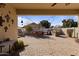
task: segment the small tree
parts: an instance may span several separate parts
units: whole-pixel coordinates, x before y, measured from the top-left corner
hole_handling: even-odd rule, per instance
[[[63,23],[63,27],[66,28],[67,27],[66,24],[67,22],[65,18],[62,22]]]
[[[63,27],[78,27],[78,22],[76,22],[72,19],[68,19],[68,20],[65,19],[61,22],[63,23]]]
[[[43,27],[48,28],[50,27],[51,23],[46,20],[42,20],[41,22],[40,20],[40,23]]]

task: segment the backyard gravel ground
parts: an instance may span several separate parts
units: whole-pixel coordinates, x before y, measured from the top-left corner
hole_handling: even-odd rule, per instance
[[[24,45],[26,45],[24,50],[20,52],[20,56],[71,56],[72,55],[79,56],[79,43],[76,42],[74,38],[70,38],[68,37],[64,38],[60,37],[56,37],[52,35],[42,38],[38,37],[28,36],[18,38],[18,40],[22,40],[24,43]],[[27,45],[28,45],[28,46],[27,47]]]

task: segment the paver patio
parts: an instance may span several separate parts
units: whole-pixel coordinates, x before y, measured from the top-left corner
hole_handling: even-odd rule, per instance
[[[28,36],[24,37],[18,38],[19,40],[23,40],[24,44],[27,45],[28,44],[27,48],[26,46],[25,48],[21,53],[20,51],[20,55],[23,56],[64,56],[77,55],[75,56],[79,55],[79,43],[76,42],[74,38],[70,38],[66,37],[68,38],[63,38],[59,37],[51,36],[48,38],[39,38]]]

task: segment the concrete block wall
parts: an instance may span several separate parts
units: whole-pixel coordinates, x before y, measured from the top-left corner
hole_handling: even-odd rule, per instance
[[[64,35],[68,36],[67,31],[67,29],[73,29],[73,32],[72,37],[75,37],[73,36],[77,37],[77,32],[78,34],[79,28],[77,26],[74,30],[74,28],[62,28],[62,31],[66,34]],[[75,32],[74,33],[74,31],[75,31]]]

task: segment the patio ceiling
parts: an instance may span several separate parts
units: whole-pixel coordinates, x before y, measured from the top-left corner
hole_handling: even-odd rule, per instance
[[[68,15],[66,14],[70,15],[75,14],[79,14],[79,3],[71,3],[67,5],[66,4],[66,3],[11,3],[10,5],[16,9],[17,16],[18,15],[56,15],[61,14],[66,15],[64,14]],[[54,4],[54,6],[52,5]]]
[[[66,6],[65,4],[67,3],[56,3],[57,4],[51,7],[52,4],[55,4],[53,3],[14,3],[12,4],[11,4],[14,8],[19,9],[79,9],[79,3],[71,3],[68,5]]]

